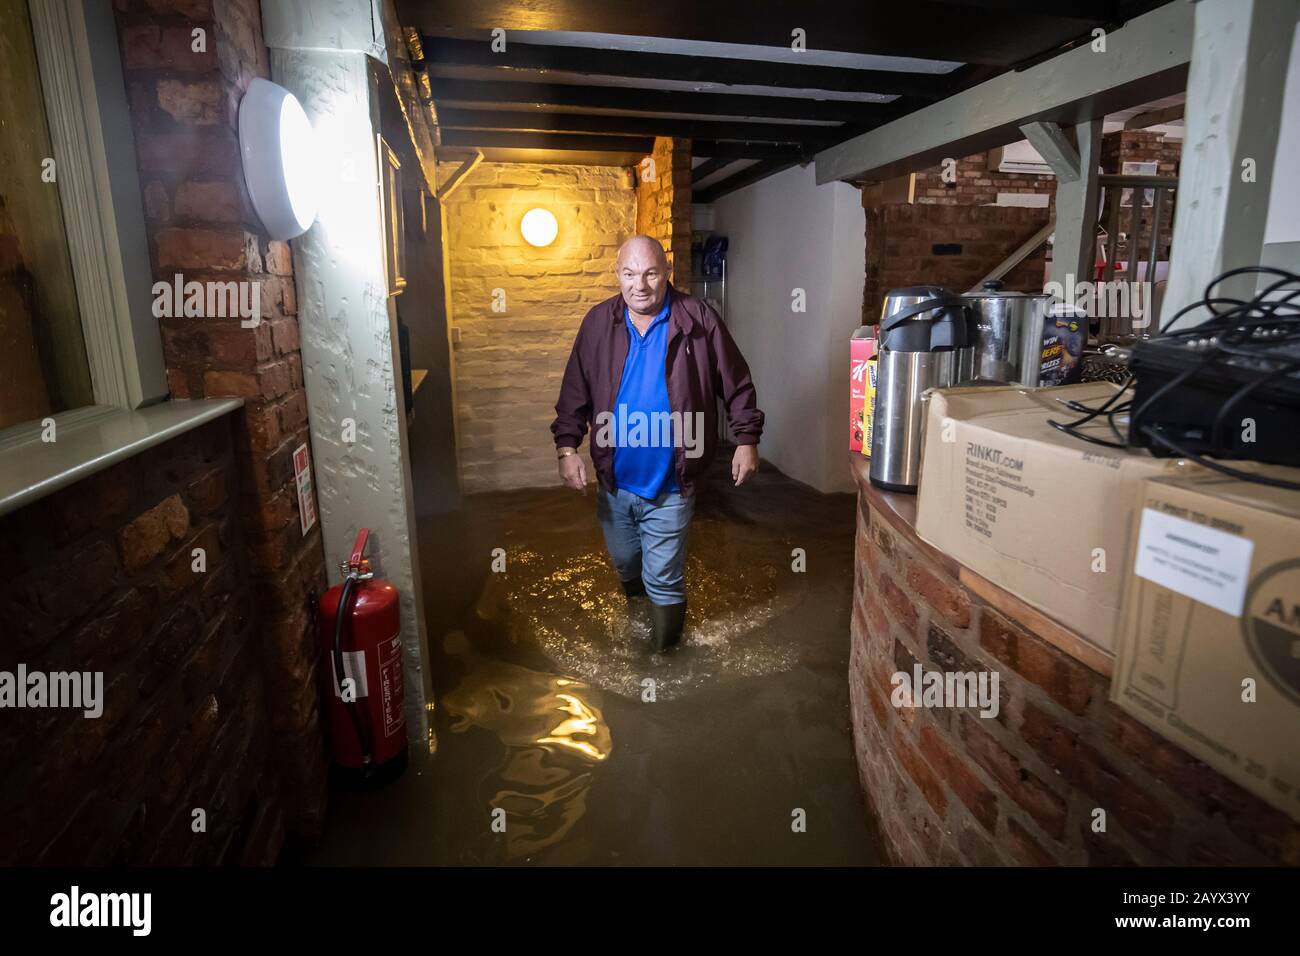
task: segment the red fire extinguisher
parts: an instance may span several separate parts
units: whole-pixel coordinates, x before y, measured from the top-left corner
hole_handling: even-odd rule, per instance
[[[403,676],[399,594],[390,582],[374,578],[368,558],[363,557],[370,531],[360,529],[349,560],[340,566],[344,581],[328,590],[320,599],[319,620],[323,655],[320,670],[327,706],[328,733],[332,763],[348,776],[392,778],[406,767],[407,745],[403,705]]]

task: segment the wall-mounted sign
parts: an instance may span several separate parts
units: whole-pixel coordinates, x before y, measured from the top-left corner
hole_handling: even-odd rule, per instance
[[[301,529],[304,536],[316,524],[316,514],[314,500],[314,492],[311,472],[310,457],[307,444],[305,442],[294,451],[293,458],[300,516]]]

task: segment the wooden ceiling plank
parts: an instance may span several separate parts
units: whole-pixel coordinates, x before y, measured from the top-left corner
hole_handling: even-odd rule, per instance
[[[691,168],[692,182],[697,183],[737,161],[731,157],[713,157]]]
[[[1119,4],[1084,0],[1039,0],[1031,5],[1019,0],[912,0],[904,4],[833,0],[795,5],[786,0],[662,0],[653,3],[631,0],[578,3],[571,0],[475,0],[395,0],[400,21],[431,37],[487,37],[495,27],[513,31],[539,30],[622,35],[791,48],[793,30],[803,30],[808,49],[989,64],[1007,66],[1054,47],[1115,18]]]
[[[532,130],[537,131],[629,135],[657,135],[704,139],[829,145],[843,138],[845,127],[696,120],[609,114],[473,109],[439,106],[438,115],[439,125],[444,128]]]
[[[647,154],[653,150],[654,137],[625,137],[504,130],[476,130],[442,129],[441,140],[444,145],[458,147],[530,149],[547,149],[581,151],[625,152]]]
[[[952,91],[951,75],[846,68],[721,57],[706,57],[509,42],[503,52],[493,52],[490,41],[427,37],[423,42],[427,61],[432,65],[490,67],[506,73],[522,70],[547,70],[592,75],[768,87],[776,89],[801,89],[853,93],[899,94],[926,100],[938,100]]]
[[[767,160],[746,168],[720,181],[694,193],[692,202],[704,204],[711,203],[736,190],[796,165],[795,161]]]
[[[900,115],[916,104],[902,99],[885,104],[753,95],[684,92],[636,88],[436,79],[431,84],[434,99],[499,104],[525,104],[576,107],[790,119],[809,119],[848,122],[869,122]]]

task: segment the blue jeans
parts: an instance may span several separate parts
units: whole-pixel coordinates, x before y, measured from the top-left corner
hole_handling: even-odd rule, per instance
[[[651,501],[621,488],[612,496],[601,486],[597,498],[597,516],[603,530],[609,554],[621,581],[629,581],[641,576],[649,599],[657,605],[681,604],[686,600],[684,574],[688,526],[693,514],[695,496],[665,491]]]

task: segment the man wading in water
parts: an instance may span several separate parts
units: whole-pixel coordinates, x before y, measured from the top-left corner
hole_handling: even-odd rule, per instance
[[[746,361],[715,311],[702,301],[673,288],[668,279],[670,269],[663,248],[653,238],[638,234],[621,246],[614,269],[622,292],[589,310],[580,327],[564,374],[552,429],[557,450],[560,477],[566,485],[586,494],[587,473],[577,448],[591,427],[590,455],[598,478],[597,513],[611,559],[628,597],[647,595],[651,603],[653,648],[662,653],[680,640],[686,614],[685,567],[687,533],[698,491],[718,443],[717,400],[722,398],[737,446],[731,467],[734,484],[740,486],[758,469],[757,447],[764,422]]]

